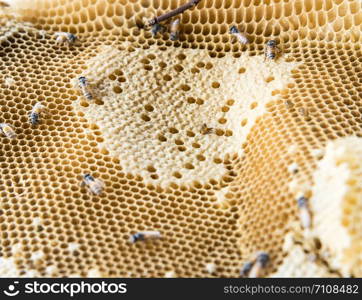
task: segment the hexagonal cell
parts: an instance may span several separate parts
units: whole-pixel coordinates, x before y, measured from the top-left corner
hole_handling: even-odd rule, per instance
[[[351,135],[361,137],[361,31],[362,14],[360,0],[250,1],[202,1],[194,8],[180,15],[180,39],[171,42],[169,23],[165,22],[166,31],[155,35],[143,26],[145,21],[184,4],[185,0],[170,1],[14,0],[10,8],[0,8],[0,93],[0,122],[10,124],[18,135],[13,140],[1,135],[0,160],[0,239],[0,274],[6,276],[55,276],[166,277],[237,276],[241,265],[258,251],[269,252],[271,260],[265,275],[272,274],[290,262],[304,263],[305,252],[298,248],[296,256],[281,250],[290,222],[299,220],[295,195],[301,191],[307,193],[313,184],[313,173],[322,154],[315,149],[323,149],[328,141]],[[128,243],[130,234],[148,230],[160,231],[165,239],[144,243]],[[84,175],[88,173],[104,183],[102,195],[95,195],[79,185]],[[264,60],[265,42],[275,39],[281,51],[276,61]],[[48,109],[37,126],[31,126],[28,115],[38,101]],[[87,76],[90,91],[94,92],[94,102],[83,98],[76,80],[83,75]],[[72,45],[55,43],[54,33],[60,31],[76,34],[78,41]],[[250,43],[244,46],[228,32],[233,25],[250,39]],[[291,164],[298,164],[298,173],[287,171]],[[212,263],[216,266],[215,272],[208,272]],[[290,151],[290,145],[295,145],[297,151]],[[346,209],[345,216],[353,215]]]

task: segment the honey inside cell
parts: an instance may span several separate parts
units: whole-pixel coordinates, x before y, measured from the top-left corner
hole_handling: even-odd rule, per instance
[[[0,137],[0,276],[53,277],[237,277],[243,264],[261,250],[271,256],[264,276],[323,276],[327,274],[342,276],[360,276],[361,266],[345,269],[337,262],[328,266],[311,263],[311,271],[296,270],[309,256],[304,245],[295,245],[296,257],[282,246],[287,236],[291,234],[290,224],[300,220],[295,198],[301,194],[309,196],[316,224],[312,231],[318,237],[325,223],[318,223],[322,209],[314,206],[315,191],[319,192],[318,169],[329,142],[349,136],[361,137],[361,30],[362,14],[360,0],[202,1],[195,7],[181,14],[179,39],[171,41],[168,22],[164,22],[167,31],[153,35],[144,22],[186,3],[186,0],[144,1],[14,0],[9,7],[0,7],[0,93],[0,123],[7,123],[15,130],[16,138]],[[339,220],[352,231],[359,231],[352,225],[361,213],[358,190],[345,196]],[[160,231],[164,238],[146,243],[129,244],[129,235],[145,231]],[[105,183],[101,195],[93,194],[79,184],[86,173]],[[44,104],[49,114],[33,127],[28,116],[36,102]],[[265,59],[265,43],[276,40],[280,53],[275,60]],[[79,38],[74,44],[56,44],[56,32],[70,32]],[[93,99],[86,99],[77,82],[81,76],[86,77]],[[243,45],[229,33],[232,25],[247,36],[250,43]],[[324,247],[334,248],[328,239],[319,237]],[[351,253],[360,246],[360,235],[355,238]],[[337,249],[332,254],[342,258],[346,253]],[[203,124],[212,129],[206,134],[202,133]],[[350,207],[357,207],[351,219]]]

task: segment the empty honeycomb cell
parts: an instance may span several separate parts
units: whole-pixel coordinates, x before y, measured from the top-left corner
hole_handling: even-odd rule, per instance
[[[0,121],[13,125],[18,135],[15,141],[0,137],[0,229],[0,276],[69,276],[196,277],[237,276],[241,265],[260,249],[270,252],[272,259],[265,275],[275,276],[346,276],[360,274],[359,255],[354,255],[342,266],[340,258],[357,244],[353,241],[349,247],[337,247],[320,233],[321,228],[335,226],[322,217],[323,199],[336,199],[313,193],[312,201],[318,204],[314,231],[336,259],[327,262],[339,271],[333,273],[324,265],[310,259],[310,254],[300,243],[288,250],[281,249],[289,231],[288,224],[299,219],[294,194],[317,182],[316,191],[323,182],[314,179],[313,175],[322,154],[310,151],[323,148],[330,139],[352,135],[361,136],[360,129],[361,22],[361,2],[356,0],[240,1],[203,0],[194,8],[181,15],[181,40],[173,43],[168,34],[153,36],[141,23],[188,1],[72,0],[14,0],[10,11],[0,10],[1,78]],[[332,213],[344,228],[351,227],[351,232],[358,232],[355,212],[358,201],[352,179],[348,184],[350,193],[343,198],[344,209],[336,208]],[[171,237],[166,243],[130,246],[127,242],[130,232],[156,229]],[[79,186],[82,174],[90,173],[105,182],[105,195],[95,197]],[[37,101],[46,103],[51,113],[34,129],[28,121],[28,114]],[[97,99],[88,103],[73,84],[81,74],[86,76]],[[276,61],[263,61],[264,44],[275,38],[283,52]],[[80,41],[72,47],[55,45],[54,31],[73,32]],[[251,44],[243,46],[230,36],[229,29],[233,24],[248,35]],[[356,150],[348,148],[342,151],[342,161],[356,156]],[[288,173],[288,165],[297,161],[301,171],[294,175]],[[32,220],[42,218],[42,230],[34,230]],[[206,273],[205,266],[212,263],[217,266],[215,274]],[[208,134],[200,134],[203,123],[213,130]],[[308,118],[299,115],[300,107],[311,112]],[[32,261],[42,251],[44,255],[36,266]],[[286,151],[292,143],[298,145],[298,151]],[[77,250],[69,252],[69,244],[78,245]]]

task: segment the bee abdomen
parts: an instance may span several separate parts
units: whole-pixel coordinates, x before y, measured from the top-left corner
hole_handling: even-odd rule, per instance
[[[40,117],[38,113],[31,113],[30,116],[30,121],[32,125],[37,125],[40,121]]]
[[[267,52],[266,55],[267,58],[270,59],[275,59],[276,55],[274,52]]]
[[[9,138],[11,138],[11,139],[16,137],[16,133],[15,132],[10,125],[6,124],[0,124],[0,129],[5,136]]]
[[[171,27],[170,39],[173,41],[175,41],[179,39],[180,23],[180,19],[176,19],[176,20],[172,22]]]
[[[93,193],[97,195],[100,195],[102,193],[103,189],[102,187],[93,187],[92,190]]]
[[[12,139],[16,137],[16,133],[14,131],[11,131],[7,132],[7,137],[8,137]]]
[[[243,34],[239,34],[238,37],[240,43],[243,44],[247,44],[249,43],[249,39],[245,36]]]
[[[170,34],[170,39],[173,41],[175,41],[179,39],[179,33],[178,32],[174,32]]]
[[[92,100],[93,98],[92,94],[90,92],[86,92],[85,91],[84,96],[87,100]]]
[[[16,133],[12,130],[10,130],[6,132],[6,135],[7,137],[12,139],[16,137]]]

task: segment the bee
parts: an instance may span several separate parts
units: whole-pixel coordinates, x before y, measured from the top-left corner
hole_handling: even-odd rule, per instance
[[[83,177],[83,182],[82,180],[81,186],[85,186],[86,185],[92,193],[96,195],[100,195],[101,194],[103,190],[104,184],[101,180],[95,178],[89,174],[85,174]]]
[[[93,99],[93,95],[91,93],[88,87],[88,83],[86,78],[83,76],[82,76],[78,78],[79,86],[85,98],[90,101],[91,100]]]
[[[277,55],[280,51],[279,47],[278,49],[277,42],[274,40],[269,40],[266,44],[265,55],[265,59],[269,59],[274,60],[277,56]]]
[[[166,30],[166,28],[162,25],[158,23],[157,23],[153,25],[152,24],[151,31],[152,35],[155,36],[159,33],[163,34]]]
[[[286,100],[284,103],[286,108],[289,109],[291,109],[293,107],[293,103],[289,100]]]
[[[165,273],[164,278],[175,278],[176,276],[176,275],[174,271],[169,271]]]
[[[11,77],[6,77],[4,80],[4,82],[7,87],[11,87],[12,86],[16,83],[14,79]]]
[[[301,115],[306,118],[308,118],[310,116],[310,112],[309,112],[308,108],[304,107],[302,107],[298,109],[298,111],[300,114]]]
[[[246,262],[242,267],[240,271],[240,277],[244,277],[248,276],[249,273],[253,266],[253,262]]]
[[[299,165],[297,163],[293,163],[288,166],[288,171],[293,174],[295,174],[299,172]]]
[[[143,232],[139,232],[135,234],[131,235],[130,240],[131,243],[135,243],[139,241],[145,241],[159,239],[162,237],[160,232],[158,231],[145,231]]]
[[[308,206],[308,200],[306,197],[302,196],[297,199],[297,202],[299,210],[300,218],[303,228],[310,228],[312,220],[311,221],[311,217]]]
[[[255,262],[251,269],[249,273],[249,278],[257,278],[261,277],[263,269],[265,269],[266,266],[269,260],[269,254],[264,252],[260,252],[257,256],[255,260]]]
[[[8,124],[4,123],[0,123],[0,129],[4,136],[5,136],[12,139],[16,137],[16,134],[13,128]]]
[[[180,25],[180,19],[178,18],[171,23],[171,27],[170,31],[171,31],[170,35],[170,39],[173,41],[175,41],[179,39]]]
[[[30,114],[30,122],[32,125],[36,125],[40,122],[40,118],[42,114],[46,111],[46,107],[39,102],[34,105],[32,110]]]
[[[54,34],[56,35],[55,36],[57,44],[63,44],[68,43],[68,45],[71,45],[75,43],[77,39],[77,36],[73,34],[65,32],[58,32]]]
[[[38,33],[41,38],[44,39],[46,38],[47,34],[48,33],[44,30],[40,30]]]
[[[207,125],[207,124],[204,123],[201,128],[200,131],[200,133],[204,135],[211,134],[214,130],[213,128],[209,128]]]
[[[238,30],[236,26],[232,26],[229,31],[230,34],[235,36],[239,41],[242,44],[248,44],[250,42],[248,38],[247,38],[245,34],[243,34]]]
[[[216,269],[217,269],[215,264],[213,263],[207,263],[205,266],[206,271],[210,274],[211,274],[215,273]]]

